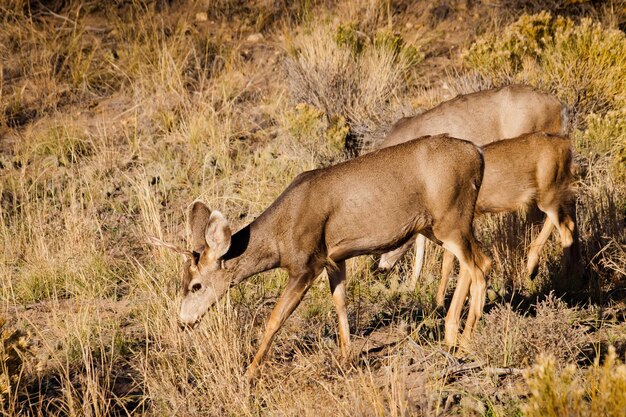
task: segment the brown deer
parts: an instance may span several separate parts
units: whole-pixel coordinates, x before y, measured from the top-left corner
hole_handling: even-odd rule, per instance
[[[402,119],[396,123],[378,148],[385,148],[423,136],[447,133],[451,136],[471,141],[476,144],[483,145],[499,140],[511,138],[527,133],[538,131],[555,134],[567,134],[567,109],[556,98],[524,85],[511,85],[459,96],[419,115]],[[415,288],[423,264],[425,241],[424,235],[417,235],[413,272],[408,284],[409,288]],[[391,254],[382,255],[379,265],[381,269],[390,269],[399,257]],[[528,264],[529,274],[537,273],[531,267],[531,258]]]
[[[373,152],[337,165],[300,174],[259,217],[232,236],[228,222],[222,214],[197,201],[190,206],[189,218],[192,252],[162,243],[190,257],[183,269],[183,297],[179,318],[184,325],[194,325],[221,298],[230,287],[257,273],[279,267],[285,268],[289,274],[288,281],[268,320],[266,330],[258,351],[248,369],[247,377],[254,376],[276,333],[298,304],[323,268],[327,270],[333,299],[338,315],[341,357],[348,358],[350,351],[350,340],[346,306],[346,260],[359,255],[388,252],[415,238],[418,232],[424,234],[456,255],[470,278],[465,286],[457,285],[451,308],[445,321],[447,343],[455,345],[462,306],[471,282],[470,311],[463,336],[470,336],[482,312],[486,289],[485,274],[491,265],[474,238],[472,226],[475,204],[482,179],[484,165],[480,149],[470,142],[441,136],[417,140]]]
[[[573,179],[571,142],[568,137],[538,133],[531,133],[516,138],[490,143],[483,147],[485,167],[483,182],[479,192],[476,207],[476,214],[508,212],[524,209],[536,204],[539,209],[547,215],[543,228],[535,240],[531,243],[528,258],[528,269],[532,273],[538,269],[539,255],[555,225],[560,235],[563,249],[562,273],[565,277],[574,278],[578,276],[580,255],[576,222],[575,197],[572,188]],[[442,276],[437,295],[437,305],[443,306],[449,276],[453,266],[454,256],[446,250],[442,266]],[[394,262],[408,250],[411,242],[386,255],[388,262]]]

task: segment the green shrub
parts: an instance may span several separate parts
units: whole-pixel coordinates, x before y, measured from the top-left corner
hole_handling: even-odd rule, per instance
[[[354,23],[350,23],[345,25],[339,25],[336,30],[335,41],[336,45],[347,48],[352,52],[355,57],[362,53],[367,41],[365,34],[358,30],[358,26]]]
[[[330,124],[323,111],[303,103],[299,103],[292,111],[288,111],[286,115],[287,129],[290,135],[299,143],[304,146],[312,153],[318,154],[322,163],[334,160],[339,156],[344,146],[346,137],[348,133],[348,128],[344,117],[341,117]],[[323,143],[319,143],[321,138],[324,139]]]
[[[605,27],[588,19],[582,19],[578,24],[569,18],[553,17],[548,11],[533,15],[524,15],[500,33],[490,33],[481,38],[464,53],[464,62],[466,66],[494,79],[496,83],[513,82],[524,82],[552,91],[577,113],[602,112],[613,109],[618,109],[626,105],[626,57],[626,38],[623,32]]]
[[[73,259],[61,260],[45,260],[41,259],[33,260],[31,265],[22,267],[20,274],[15,277],[11,286],[3,282],[4,287],[0,293],[4,297],[8,299],[14,298],[17,302],[30,303],[52,299],[70,297],[102,298],[114,296],[120,284],[120,279],[116,272],[116,265],[111,264],[111,259],[99,253],[86,254],[83,259],[77,260]]]

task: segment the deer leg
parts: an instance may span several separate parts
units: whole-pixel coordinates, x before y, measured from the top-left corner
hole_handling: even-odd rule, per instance
[[[539,255],[543,247],[549,238],[551,234],[555,224],[548,216],[544,222],[542,229],[538,236],[531,242],[527,262],[527,275],[532,279],[537,275],[539,266]]]
[[[563,253],[562,258],[561,279],[566,279],[579,280],[579,272],[580,251],[577,228],[575,218],[575,207],[572,202],[570,205],[562,207],[561,210],[549,210],[547,213],[552,222],[557,225],[557,229],[560,234]],[[570,276],[574,271],[576,276]],[[576,282],[576,286],[580,283]]]
[[[342,361],[348,360],[350,356],[350,349],[351,345],[350,340],[350,332],[347,314],[346,303],[346,270],[345,261],[343,261],[338,263],[336,268],[327,267],[331,293],[333,297],[333,301],[337,312],[338,318],[339,340]]]
[[[378,266],[379,269],[384,270],[390,270],[395,264],[410,248],[413,242],[410,240],[398,248],[397,248],[389,252],[382,254]]]
[[[445,296],[447,288],[449,278],[452,270],[454,266],[454,257],[453,253],[449,251],[445,251],[444,254],[442,265],[441,279],[440,281],[436,298],[436,302],[438,307],[444,307],[445,301]]]
[[[472,287],[470,297],[470,307],[468,319],[464,334],[465,339],[470,338],[476,324],[482,315],[486,294],[486,283],[485,276],[490,268],[490,262],[476,243],[473,236],[469,235],[454,241],[444,241],[444,247],[453,253],[459,259],[461,271],[449,310],[445,320],[445,341],[450,346],[454,346],[456,342],[461,313],[465,298],[470,290],[470,283]]]
[[[414,291],[416,289],[418,280],[420,275],[423,264],[425,249],[426,238],[423,234],[418,234],[416,240],[415,253],[413,269],[412,274],[410,280],[408,284],[408,288]]]
[[[470,292],[470,308],[463,335],[463,340],[468,341],[472,336],[483,313],[486,297],[486,292],[487,286],[486,277],[489,273],[491,268],[491,262],[478,246],[475,240],[471,240],[472,253],[474,260],[475,269],[470,273],[472,274]]]
[[[257,374],[259,366],[268,351],[271,344],[277,332],[286,320],[301,301],[316,275],[312,270],[306,273],[290,277],[286,287],[276,304],[271,314],[266,326],[266,330],[257,353],[246,371],[246,378],[249,380],[254,378]]]
[[[464,302],[469,290],[469,288],[471,281],[469,274],[461,273],[458,280],[448,311],[445,318],[445,342],[451,347],[455,346],[460,322],[461,314]]]

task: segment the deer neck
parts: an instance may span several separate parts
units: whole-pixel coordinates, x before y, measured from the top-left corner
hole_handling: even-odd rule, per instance
[[[279,266],[279,255],[277,245],[271,234],[268,230],[267,222],[260,218],[240,230],[232,236],[230,249],[224,257],[224,263],[223,268],[231,274],[231,285],[235,285],[249,277],[256,274]]]

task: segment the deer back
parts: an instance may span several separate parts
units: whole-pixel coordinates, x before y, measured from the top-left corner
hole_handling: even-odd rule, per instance
[[[446,133],[453,137],[469,140],[479,145],[483,145],[497,140],[515,137],[527,132],[540,131],[557,134],[564,134],[567,127],[567,114],[563,105],[554,97],[523,85],[512,85],[501,88],[488,90],[460,96],[445,102],[419,115],[402,119],[396,123],[379,147],[391,146],[426,135]]]
[[[297,177],[276,201],[258,220],[271,217],[273,236],[279,243],[281,264],[285,266],[300,264],[314,253],[317,259],[328,257],[335,262],[365,253],[382,253],[403,243],[420,231],[439,221],[448,211],[455,210],[473,215],[475,201],[482,180],[483,162],[481,151],[471,142],[450,138],[446,134],[409,142],[376,151],[331,167],[306,172]],[[315,258],[306,262],[316,262]]]

